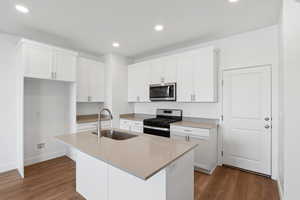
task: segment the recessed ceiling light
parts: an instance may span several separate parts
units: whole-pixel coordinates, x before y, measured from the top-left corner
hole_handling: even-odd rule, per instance
[[[29,9],[26,7],[22,5],[19,5],[19,4],[15,6],[16,10],[20,12],[25,14],[29,13]]]
[[[114,42],[113,41],[112,46],[116,48],[120,47],[120,44],[118,42]]]
[[[227,0],[231,3],[235,3],[239,1],[240,0]]]
[[[157,31],[163,31],[164,30],[164,26],[159,24],[157,25],[155,25],[154,29]]]

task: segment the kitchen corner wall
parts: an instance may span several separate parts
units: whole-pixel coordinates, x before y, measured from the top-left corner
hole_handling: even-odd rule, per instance
[[[109,108],[112,112],[114,118],[113,121],[113,125],[115,128],[119,128],[119,114],[132,113],[133,111],[133,105],[127,102],[128,80],[127,71],[127,67],[130,62],[128,58],[118,55],[114,54],[108,54],[104,56],[105,68],[105,100],[104,107]]]
[[[281,109],[283,113],[282,119],[282,132],[280,154],[281,157],[280,162],[281,169],[280,180],[282,194],[285,200],[290,200],[299,199],[299,195],[300,163],[299,156],[300,148],[299,143],[300,139],[299,128],[300,116],[299,118],[300,108],[299,106],[300,98],[299,86],[300,82],[299,76],[300,72],[300,25],[299,21],[300,15],[300,2],[293,0],[283,0],[282,21],[281,27],[282,35],[282,77],[283,75],[282,82],[282,101]]]
[[[0,120],[0,173],[6,171],[11,170],[17,168],[18,162],[19,162],[18,157],[17,147],[18,141],[18,137],[22,131],[22,126],[20,120],[19,102],[22,97],[22,91],[19,82],[21,77],[19,77],[21,70],[15,64],[16,46],[19,40],[19,38],[4,34],[0,34],[0,89],[1,93],[0,104],[0,113],[1,111]]]

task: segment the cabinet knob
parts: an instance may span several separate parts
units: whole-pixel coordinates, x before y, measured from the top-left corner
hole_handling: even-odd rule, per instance
[[[264,119],[265,121],[269,121],[271,119],[269,117],[265,117]]]
[[[270,125],[265,125],[265,128],[268,129],[270,128]]]

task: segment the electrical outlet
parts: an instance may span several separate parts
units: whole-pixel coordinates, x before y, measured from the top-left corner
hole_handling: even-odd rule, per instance
[[[44,143],[41,143],[37,144],[37,149],[44,149],[46,144]]]

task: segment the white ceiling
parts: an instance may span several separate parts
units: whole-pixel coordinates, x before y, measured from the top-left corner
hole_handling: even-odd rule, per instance
[[[161,49],[187,42],[196,41],[203,41],[256,29],[278,23],[281,0],[241,0],[237,3],[231,4],[226,0],[0,0],[0,30],[4,32],[20,35],[33,39],[42,40],[51,40],[58,44],[62,44],[83,51],[97,55],[113,52],[132,57],[142,57]],[[26,5],[32,11],[27,15],[19,13],[13,8],[16,2]],[[152,27],[156,24],[163,24],[166,30],[162,32],[155,32]],[[113,41],[118,41],[122,46],[115,50],[111,45]]]

